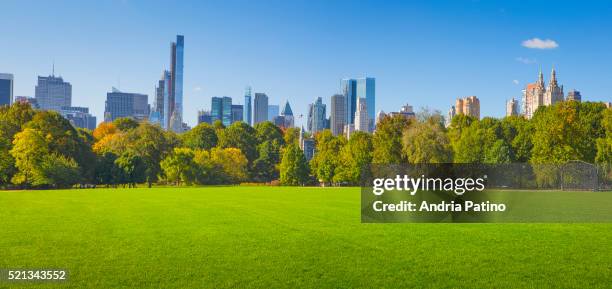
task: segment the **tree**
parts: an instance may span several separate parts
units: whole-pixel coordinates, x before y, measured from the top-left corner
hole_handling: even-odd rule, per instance
[[[254,161],[253,165],[252,174],[252,179],[257,182],[269,182],[279,177],[279,172],[277,167],[280,161],[281,146],[277,140],[270,141],[269,139],[258,145],[258,158]]]
[[[105,137],[105,136],[114,134],[118,132],[118,130],[114,124],[110,122],[103,122],[93,131],[93,135],[96,141],[99,141]]]
[[[245,155],[248,160],[250,165],[257,157],[257,142],[256,131],[252,127],[247,124],[243,122],[236,122],[231,125],[223,130],[219,138],[219,147],[224,148],[238,148]]]
[[[280,180],[281,184],[289,186],[295,186],[302,185],[307,182],[308,176],[308,166],[304,154],[300,148],[294,144],[288,144],[284,149],[282,160],[280,166]]]
[[[266,121],[255,124],[254,128],[256,133],[257,142],[260,144],[267,141],[271,142],[276,141],[280,144],[284,144],[283,134],[280,128],[279,128],[270,121]]]
[[[188,185],[192,184],[196,179],[196,171],[197,167],[194,161],[195,156],[194,151],[188,148],[175,148],[172,154],[163,159],[161,163],[161,168],[166,180],[179,186],[182,182]]]
[[[125,132],[127,132],[134,129],[138,127],[139,125],[138,121],[137,121],[132,118],[126,117],[121,117],[123,118],[118,118],[113,121],[112,124],[119,130]]]
[[[56,153],[52,153],[44,156],[37,173],[34,174],[32,180],[32,185],[37,186],[42,186],[58,188],[68,188],[81,181],[80,168],[74,159]]]
[[[120,170],[121,176],[119,182],[123,184],[128,184],[128,187],[136,187],[136,183],[141,183],[145,181],[145,165],[141,157],[132,151],[128,150],[120,155],[115,161],[115,166]]]
[[[405,161],[404,155],[402,153],[402,137],[403,131],[409,127],[412,121],[404,116],[402,115],[396,115],[392,116],[385,116],[377,123],[376,130],[373,137],[373,142],[374,146],[373,151],[373,162],[380,164],[398,164]]]
[[[200,149],[209,150],[217,145],[218,139],[215,128],[211,125],[207,123],[200,123],[195,127],[182,135],[182,141],[184,146],[194,149]]]
[[[522,116],[510,116],[502,119],[501,121],[501,125],[503,133],[503,137],[507,144],[510,144],[510,154],[512,162],[528,162],[531,156],[531,151],[533,146],[532,141],[532,125],[527,119]]]
[[[27,128],[15,135],[12,148],[10,153],[15,160],[15,165],[18,170],[17,174],[12,177],[12,182],[18,185],[31,185],[36,175],[40,174],[40,170],[41,164],[45,156],[49,154],[49,150],[42,132],[35,129]]]
[[[336,168],[335,174],[333,178],[334,182],[339,183],[346,183],[354,185],[359,184],[363,173],[369,168],[368,165],[372,162],[373,154],[373,144],[372,137],[370,134],[363,132],[354,132],[351,136],[346,145],[341,149],[340,154],[339,164]]]
[[[222,170],[224,174],[226,181],[230,183],[239,183],[246,180],[248,176],[247,166],[248,164],[248,160],[242,153],[239,149],[235,148],[213,148],[210,153],[211,159],[214,165]]]
[[[434,121],[419,121],[414,123],[411,127],[406,130],[403,136],[403,152],[404,156],[408,162],[413,164],[430,163],[446,163],[451,161],[451,152],[450,141],[442,125]]]
[[[291,128],[286,129],[283,136],[285,144],[295,144],[299,146],[299,142],[298,144],[300,132],[301,129],[297,127],[293,127]]]
[[[142,160],[144,164],[144,172],[146,181],[150,188],[153,182],[157,181],[157,177],[161,172],[160,162],[172,152],[173,148],[177,147],[179,142],[175,133],[163,131],[159,126],[142,122],[139,127],[129,132],[126,136],[128,149],[134,151]]]
[[[596,144],[597,153],[595,158],[595,162],[601,166],[602,171],[602,175],[608,180],[612,180],[612,109],[607,109],[603,114],[601,125],[605,132],[605,136],[597,139]]]
[[[115,162],[118,157],[117,155],[111,152],[105,152],[98,156],[96,162],[95,176],[96,184],[104,184],[108,187],[110,185],[116,185],[121,181],[122,177],[122,171],[117,166]]]
[[[344,145],[346,144],[346,139],[342,136],[337,137],[333,136],[330,130],[324,130],[315,136],[316,147],[315,148],[316,152],[310,163],[311,170],[320,182],[326,183],[330,183],[333,181],[335,170],[339,163],[339,153]]]
[[[15,160],[9,152],[12,148],[14,135],[21,131],[24,125],[31,120],[35,113],[29,104],[26,104],[17,102],[9,106],[0,106],[0,186],[10,183],[11,179],[17,171],[15,164]]]

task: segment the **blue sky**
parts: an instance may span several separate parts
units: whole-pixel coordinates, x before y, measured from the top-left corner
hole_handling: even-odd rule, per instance
[[[289,99],[295,114],[305,114],[308,103],[321,96],[327,104],[330,96],[340,91],[340,78],[369,76],[376,77],[377,110],[396,111],[403,104],[438,109],[445,113],[458,96],[477,95],[481,100],[481,116],[504,116],[506,99],[521,96],[521,91],[527,82],[535,81],[540,65],[548,82],[552,64],[556,67],[559,81],[567,89],[579,89],[586,100],[612,101],[612,36],[612,3],[604,1],[456,1],[275,1],[269,0],[249,1],[19,1],[3,1],[0,22],[0,71],[15,74],[15,95],[33,96],[37,75],[49,75],[54,61],[57,73],[73,84],[73,106],[89,106],[98,119],[102,119],[106,92],[118,85],[123,91],[145,93],[153,103],[154,86],[169,62],[169,47],[176,34],[185,34],[185,62],[184,101],[185,121],[194,126],[198,109],[209,109],[211,96],[232,96],[237,103],[243,103],[244,86],[252,85],[254,92],[267,92],[272,104],[281,104]],[[542,49],[525,47],[524,42],[535,38],[551,41],[534,44]]]

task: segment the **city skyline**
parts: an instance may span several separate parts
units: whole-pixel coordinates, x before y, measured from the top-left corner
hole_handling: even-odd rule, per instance
[[[348,9],[351,15],[359,16],[371,11],[373,16],[360,23],[352,18],[345,23],[336,22],[316,25],[318,19],[335,13],[344,3],[311,2],[221,3],[178,3],[167,9],[185,12],[185,17],[169,24],[152,22],[162,12],[146,2],[121,1],[106,3],[82,4],[78,2],[64,2],[57,5],[42,3],[42,10],[24,14],[29,5],[7,1],[5,9],[8,16],[0,20],[11,45],[0,48],[1,55],[7,55],[0,72],[14,74],[14,96],[33,96],[37,76],[49,76],[54,62],[56,74],[73,85],[73,103],[90,108],[91,113],[103,120],[104,97],[112,85],[129,92],[147,94],[152,105],[160,72],[168,68],[168,41],[179,34],[189,38],[189,47],[185,52],[184,121],[192,126],[196,124],[198,110],[209,110],[211,96],[228,95],[241,105],[245,85],[253,86],[253,91],[266,93],[270,104],[281,104],[289,99],[297,115],[307,115],[307,105],[320,96],[327,105],[332,95],[339,93],[343,77],[358,78],[371,75],[378,79],[376,110],[395,111],[407,102],[417,108],[427,106],[444,113],[456,98],[475,94],[481,101],[481,116],[505,116],[505,101],[511,98],[521,99],[521,92],[539,68],[555,66],[566,89],[580,91],[583,101],[610,101],[612,97],[604,83],[612,77],[610,70],[610,40],[597,38],[611,26],[611,20],[605,17],[612,9],[602,1],[592,1],[590,6],[546,1],[529,4],[530,9],[513,2],[484,3],[471,1],[461,2],[436,1],[432,2],[391,3],[364,2]],[[342,41],[362,34],[360,47],[343,48]],[[252,23],[232,20],[256,13],[266,16]],[[105,15],[104,11],[116,12],[114,23],[107,23],[108,19],[93,14]],[[59,32],[52,36],[38,33],[40,25]],[[133,24],[143,19],[142,24],[126,28],[121,17]],[[232,25],[207,25],[225,18]],[[296,119],[296,126],[305,125],[305,118]],[[96,31],[90,39],[84,29]],[[368,27],[356,32],[347,27]],[[538,21],[524,23],[526,19],[534,19],[536,13]],[[339,31],[347,31],[339,38],[334,38]],[[77,15],[76,19],[58,16]]]

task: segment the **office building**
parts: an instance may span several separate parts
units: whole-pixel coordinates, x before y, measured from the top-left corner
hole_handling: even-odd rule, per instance
[[[355,115],[354,131],[358,131],[369,132],[370,130],[370,126],[371,122],[369,116],[367,106],[367,99],[363,98],[359,98],[357,102],[357,109]]]
[[[254,104],[254,124],[260,123],[268,120],[268,96],[264,93],[255,93]]]
[[[231,107],[232,123],[235,122],[243,121],[243,117],[244,113],[243,105],[232,105]]]
[[[253,122],[252,115],[252,90],[250,86],[247,86],[245,89],[244,101],[243,116],[243,121],[249,125],[252,125],[252,120]]]
[[[570,90],[567,95],[566,100],[569,101],[574,101],[581,102],[582,97],[580,92],[576,90]]]
[[[273,121],[273,119],[277,116],[279,116],[279,109],[280,111],[279,105],[268,105],[268,121]]]
[[[211,102],[211,115],[213,123],[218,120],[222,122],[224,126],[229,126],[232,122],[232,101],[231,97],[224,96],[222,97],[212,97]]]
[[[198,124],[203,123],[213,124],[212,117],[211,112],[209,111],[200,110],[199,112],[198,110]]]
[[[413,106],[406,104],[401,107],[399,112],[390,112],[389,115],[392,116],[400,115],[406,118],[407,119],[412,119],[416,118],[416,115],[414,111]],[[378,120],[378,115],[377,118]]]
[[[351,124],[354,123],[354,118],[357,105],[357,81],[354,79],[342,79],[341,82],[341,91],[345,98],[345,103],[346,107],[345,110],[346,114],[345,118],[347,123]]]
[[[309,105],[308,122],[307,126],[309,131],[314,134],[315,133],[324,130],[327,126],[326,109],[326,105],[322,103],[322,98],[318,97],[315,102]]]
[[[356,96],[358,101],[361,98],[365,99],[366,104],[369,123],[368,127],[371,129],[374,129],[374,121],[376,116],[375,103],[375,78],[367,77],[363,78],[357,79],[357,94]]]
[[[107,98],[105,104],[105,111],[104,118],[106,122],[112,121],[118,118],[126,117],[141,121],[147,119],[149,115],[148,95],[144,94],[122,92],[115,88],[113,88],[111,92],[107,93]]]
[[[14,97],[13,99],[14,87],[14,78],[12,74],[4,73],[0,73],[0,106],[4,105],[8,105],[12,104]]]
[[[165,70],[162,74],[160,79],[155,87],[155,92],[156,92],[154,104],[149,120],[150,122],[155,124],[159,124],[162,128],[167,129],[169,125],[169,121],[171,114],[169,110],[167,109],[170,105],[170,97],[171,75],[170,71]]]
[[[330,125],[330,128],[333,135],[337,136],[342,134],[344,130],[344,126],[347,124],[346,117],[347,116],[346,109],[347,108],[345,96],[340,94],[336,94],[331,97]]]
[[[49,110],[60,111],[62,107],[67,107],[71,106],[72,92],[72,87],[70,83],[66,82],[61,77],[57,77],[53,74],[47,77],[38,76],[38,80],[35,89],[35,97],[40,109]]]
[[[517,102],[515,98],[512,98],[506,102],[506,116],[515,116],[519,115],[520,111],[519,109],[519,105],[518,100]]]
[[[60,113],[63,117],[70,121],[71,124],[75,127],[88,129],[93,131],[96,127],[97,123],[97,119],[89,113],[89,108],[85,107],[61,107]]]
[[[278,127],[286,129],[286,128],[290,128],[294,126],[294,118],[292,110],[288,101],[287,101],[284,106],[282,111],[281,111],[279,116],[274,117],[273,122]]]
[[[304,134],[304,130],[303,126],[300,130],[299,139],[299,145],[303,152],[305,156],[306,161],[310,161],[314,156],[315,152],[315,142],[314,138],[310,137],[305,137]]]

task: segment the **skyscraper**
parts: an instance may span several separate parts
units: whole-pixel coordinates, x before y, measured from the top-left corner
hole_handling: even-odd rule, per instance
[[[13,100],[13,93],[14,79],[12,74],[2,73],[0,73],[0,106],[4,105],[8,105],[12,104]]]
[[[72,92],[72,87],[70,83],[66,82],[65,83],[61,77],[56,77],[53,75],[46,77],[38,76],[38,81],[35,90],[35,97],[40,109],[60,111],[62,107],[71,106]]]
[[[246,86],[245,91],[243,113],[243,121],[249,125],[252,125],[252,90],[250,86]]]
[[[570,90],[567,95],[567,101],[574,101],[581,102],[581,94],[579,91],[575,90]]]
[[[545,84],[542,71],[539,72],[538,80],[534,83],[529,83],[523,93],[523,112],[527,118],[531,118],[537,109],[541,106],[548,106],[564,100],[563,87],[558,85],[554,68],[553,67],[551,74],[551,81],[547,87]]]
[[[268,105],[268,121],[273,121],[274,117],[279,116],[279,112],[280,108],[279,105]]]
[[[274,117],[273,122],[275,125],[281,128],[290,128],[294,126],[294,118],[292,110],[288,101],[287,101],[282,111],[281,111],[279,116]]]
[[[368,109],[367,104],[367,99],[363,98],[359,98],[357,104],[357,109],[355,115],[355,119],[354,130],[357,131],[361,131],[368,132],[370,131],[370,127],[371,121],[369,117]]]
[[[165,70],[163,74],[162,79],[164,84],[162,94],[163,92],[163,112],[161,113],[162,123],[162,127],[167,130],[170,129],[170,121],[172,114],[173,101],[171,89],[172,82],[171,75],[170,71]]]
[[[376,116],[375,103],[375,78],[367,77],[357,79],[357,99],[361,98],[365,98],[367,108],[368,118],[370,122],[369,127],[370,131],[374,129],[374,121]]]
[[[268,120],[268,96],[264,93],[255,93],[254,106],[254,124],[260,123]]]
[[[344,96],[340,94],[336,94],[331,97],[330,127],[333,135],[342,135],[345,125],[347,124],[346,119],[347,114],[346,111],[346,100]]]
[[[91,130],[95,129],[97,124],[97,120],[95,116],[92,116],[89,112],[89,108],[85,107],[62,107],[60,114],[68,120],[69,120],[71,124],[75,127],[84,128]]]
[[[210,111],[199,110],[201,111],[198,111],[198,124],[203,123],[213,124],[211,113]]]
[[[345,104],[346,106],[345,110],[346,114],[345,118],[348,124],[354,123],[354,118],[357,105],[357,81],[354,79],[342,79],[341,82],[341,91],[345,98]]]
[[[326,127],[327,122],[326,113],[326,105],[322,103],[322,98],[318,97],[314,103],[309,105],[308,122],[308,130],[313,133],[315,133],[324,130]]]
[[[519,105],[518,101],[515,100],[515,98],[511,98],[511,99],[507,101],[506,106],[506,116],[515,116],[519,115]]]
[[[107,98],[105,104],[105,121],[107,122],[112,121],[118,118],[127,117],[140,121],[148,119],[149,114],[148,95],[144,94],[122,92],[114,88],[113,87],[112,91],[107,93]]]
[[[475,96],[468,96],[470,97],[462,98],[457,98],[455,107],[456,113],[457,114],[461,114],[474,117],[478,119],[480,118],[480,104],[479,99]]]
[[[211,116],[213,124],[216,120],[220,120],[224,126],[229,126],[232,122],[232,101],[231,97],[223,96],[225,97],[211,97]]]
[[[236,122],[243,121],[243,117],[244,111],[243,105],[232,105],[231,108],[232,119],[232,123]]]
[[[170,108],[170,119],[173,124],[169,124],[171,128],[182,127],[183,105],[183,70],[184,48],[184,35],[176,35],[176,42],[171,43],[171,71],[170,69],[171,79],[170,90],[171,96]]]
[[[169,98],[169,94],[168,90],[170,79],[170,71],[164,71],[160,79],[155,87],[155,91],[156,93],[155,98],[154,105],[149,118],[150,122],[158,124],[163,128],[167,128],[168,125],[167,120],[169,116],[167,108],[165,109],[168,105]]]

